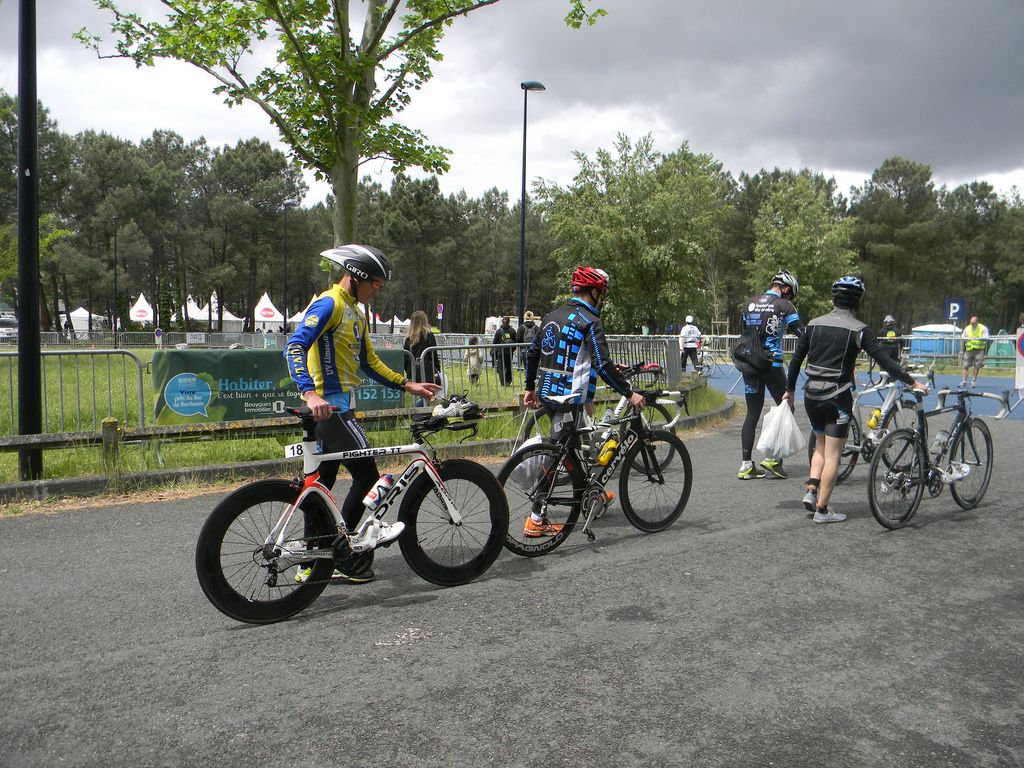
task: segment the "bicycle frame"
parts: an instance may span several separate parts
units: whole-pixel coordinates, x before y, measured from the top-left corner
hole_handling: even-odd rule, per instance
[[[268,536],[265,545],[278,547],[284,554],[279,559],[279,570],[316,558],[334,558],[334,549],[301,549],[294,552],[284,546],[284,534],[290,521],[305,499],[311,495],[319,496],[330,512],[340,535],[348,538],[349,546],[354,554],[373,550],[377,536],[369,535],[372,529],[379,529],[380,522],[389,509],[396,505],[404,493],[421,474],[426,473],[431,479],[453,523],[460,525],[462,518],[435,466],[426,446],[418,443],[395,446],[351,450],[322,454],[317,452],[318,441],[314,439],[285,446],[285,458],[302,458],[304,476],[302,486],[296,499],[283,513]],[[370,515],[365,517],[354,532],[349,532],[342,517],[340,509],[331,491],[319,481],[319,467],[322,462],[399,455],[416,455]]]

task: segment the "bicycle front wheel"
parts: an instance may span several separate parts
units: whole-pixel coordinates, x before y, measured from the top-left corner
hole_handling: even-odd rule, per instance
[[[517,555],[532,557],[546,554],[560,545],[570,534],[578,518],[586,484],[584,471],[574,456],[565,453],[561,444],[541,443],[520,450],[507,461],[498,474],[498,481],[504,488],[509,510],[505,547]],[[544,523],[538,525],[533,522],[533,514],[543,517]]]
[[[686,505],[692,487],[692,467],[689,454],[681,439],[668,431],[650,431],[640,437],[629,449],[623,460],[619,484],[620,499],[624,515],[636,528],[646,532],[656,532],[668,527],[679,517]]]
[[[298,498],[300,488],[292,482],[284,480],[267,480],[246,485],[225,498],[213,510],[200,532],[196,552],[196,570],[201,587],[212,604],[225,615],[242,622],[264,624],[283,620],[306,608],[324,590],[332,575],[333,558],[319,558],[281,568],[277,559],[288,555],[284,550],[296,552],[312,547],[330,547],[335,534],[332,516],[316,497],[308,497],[285,526],[283,548],[269,545],[267,540],[289,507]],[[299,570],[309,567],[313,572],[304,580],[295,580]]]
[[[972,418],[966,421],[951,449],[950,461],[959,464],[959,473],[963,475],[961,479],[954,480],[950,486],[951,493],[956,503],[965,510],[975,507],[985,495],[992,473],[993,444],[989,429],[982,419]]]
[[[868,491],[869,501],[873,516],[885,528],[896,529],[904,526],[917,511],[923,495],[928,462],[916,433],[910,430],[897,430],[887,435],[876,448],[870,465]]]
[[[706,378],[710,378],[714,376],[716,365],[713,355],[709,354],[705,354],[702,361],[702,373]]]
[[[489,568],[500,554],[507,525],[508,507],[501,487],[491,472],[479,464],[466,460],[449,460],[439,464],[439,474],[462,519],[458,524],[453,521],[432,480],[424,474],[413,484],[399,514],[399,520],[407,526],[399,539],[401,552],[412,570],[425,580],[441,586],[455,586],[465,584],[477,578]]]

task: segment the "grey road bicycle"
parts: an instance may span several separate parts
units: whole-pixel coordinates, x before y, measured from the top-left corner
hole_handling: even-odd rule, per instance
[[[854,391],[853,410],[849,424],[847,439],[840,456],[839,472],[835,483],[840,484],[850,477],[859,460],[870,463],[877,446],[886,435],[897,429],[913,426],[915,419],[914,413],[915,401],[906,395],[901,382],[891,380],[886,372],[882,371],[869,386]],[[862,426],[859,407],[872,394],[878,394],[882,399],[881,403],[874,406]],[[920,366],[910,372],[912,377],[924,379],[934,389],[934,374],[931,367]],[[816,434],[811,430],[808,439],[808,462],[812,460],[816,445]]]

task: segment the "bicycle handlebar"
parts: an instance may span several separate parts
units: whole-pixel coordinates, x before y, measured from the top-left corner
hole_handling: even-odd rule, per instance
[[[975,397],[994,400],[1000,404],[1000,410],[994,418],[998,420],[1006,418],[1012,409],[1009,404],[1009,389],[998,395],[993,393],[983,392],[973,392],[961,389],[952,389],[947,387],[936,392],[937,400],[939,408],[945,408],[945,401],[947,396],[954,393],[958,398],[963,399]]]

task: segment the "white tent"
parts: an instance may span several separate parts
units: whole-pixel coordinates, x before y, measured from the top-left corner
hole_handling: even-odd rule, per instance
[[[140,293],[138,298],[135,303],[129,311],[130,320],[135,322],[142,323],[153,324],[154,320],[154,315],[153,308],[146,299],[143,293]]]
[[[190,294],[187,298],[185,307],[179,308],[178,312],[172,315],[171,321],[176,322],[181,315],[182,317],[187,307],[187,316],[192,323],[204,324],[207,322],[208,308],[198,306]]]
[[[223,322],[222,328],[224,332],[240,332],[244,326],[244,319],[237,316],[230,312],[228,308],[224,306],[222,318]],[[216,293],[212,293],[210,298],[208,306],[204,311],[204,320],[208,313],[212,318],[211,328],[217,328],[219,305],[219,298]]]
[[[257,304],[253,313],[254,325],[264,331],[276,331],[279,326],[283,325],[284,320],[284,316],[273,304],[267,292],[264,292]]]
[[[393,323],[395,328],[401,327],[405,328],[409,327],[411,323],[411,319],[403,320],[399,319],[396,314],[393,318]]]
[[[105,316],[92,313],[83,307],[80,307],[70,313],[72,324],[75,330],[88,330],[89,326],[89,317],[92,316],[92,325],[94,328],[105,327],[109,327],[108,319]]]

